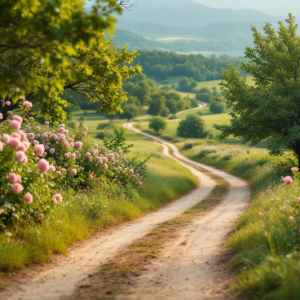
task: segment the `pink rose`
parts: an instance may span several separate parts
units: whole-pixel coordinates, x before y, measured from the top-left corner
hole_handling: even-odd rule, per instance
[[[291,176],[287,176],[285,177],[281,177],[284,182],[284,185],[289,185],[293,183],[293,180]]]
[[[25,202],[26,200],[29,204],[33,202],[33,198],[32,194],[28,192],[28,194],[27,192],[24,196]]]
[[[4,143],[0,142],[0,152],[4,151],[3,150],[3,144]]]
[[[19,130],[21,127],[21,123],[17,121],[13,120],[10,122],[10,126],[14,128],[15,130]]]
[[[9,141],[9,146],[13,148],[19,148],[21,144],[20,140],[16,138],[11,138],[10,143]]]
[[[55,148],[51,148],[50,151],[51,154],[54,154],[55,152]]]
[[[10,107],[11,103],[10,101],[6,101],[5,103],[8,107],[9,105]]]
[[[52,165],[51,166],[50,164],[49,169],[51,172],[55,172],[56,168]]]
[[[82,142],[79,141],[75,143],[76,148],[80,149],[82,146]]]
[[[61,176],[61,172],[59,171],[58,171],[55,173],[59,176]]]
[[[7,134],[3,134],[2,141],[6,143],[8,143],[10,140],[10,136]]]
[[[62,198],[61,194],[57,194],[53,196],[53,199],[60,203],[62,202]]]
[[[103,165],[104,169],[108,169],[108,165],[106,164]]]
[[[12,188],[13,193],[18,194],[20,194],[24,189],[24,188],[21,184],[17,183],[15,183]]]
[[[44,214],[40,213],[42,214],[39,214],[39,219],[42,220],[44,219]]]
[[[38,156],[42,156],[45,150],[45,149],[44,145],[40,144],[42,145],[35,145],[34,148],[35,151]]]
[[[8,181],[11,183],[17,183],[18,182],[18,178],[16,174],[14,173],[10,173],[8,177]]]
[[[34,117],[29,117],[29,120],[33,121],[34,119]]]
[[[70,170],[71,174],[75,174],[73,175],[77,174],[77,170],[76,169],[72,169]]]
[[[22,117],[15,115],[11,118],[14,120],[20,123],[24,122],[23,121]]]
[[[7,113],[8,115],[12,115],[12,111],[8,111]]]
[[[22,151],[17,151],[16,154],[15,158],[19,161],[22,162],[25,158],[25,153]]]
[[[31,108],[32,107],[32,103],[28,101],[24,101],[23,104],[25,107]]]
[[[62,173],[66,173],[66,170],[64,169],[62,169]]]
[[[0,114],[0,120],[4,119],[3,118],[3,114],[1,112]]]
[[[49,125],[49,121],[46,121],[45,124],[47,127]]]
[[[42,173],[44,173],[48,171],[49,169],[49,162],[47,160],[43,159],[41,159],[40,161],[39,159],[38,166],[38,167]]]

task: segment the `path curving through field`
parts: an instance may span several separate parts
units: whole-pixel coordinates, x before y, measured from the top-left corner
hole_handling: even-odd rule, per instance
[[[141,277],[135,278],[131,278],[132,283],[126,294],[121,295],[116,299],[125,300],[138,300],[142,299],[153,300],[157,299],[164,300],[173,300],[190,299],[194,300],[213,299],[225,300],[234,297],[229,290],[230,281],[231,277],[228,271],[220,263],[221,256],[224,249],[224,244],[230,233],[233,230],[235,222],[245,208],[245,204],[250,200],[251,193],[247,182],[241,179],[222,171],[191,160],[183,156],[174,145],[160,138],[143,132],[133,127],[134,123],[129,123],[124,125],[128,129],[157,141],[171,148],[175,156],[182,161],[207,170],[226,180],[230,185],[229,191],[224,200],[214,209],[200,218],[195,220],[182,231],[179,238],[175,242],[173,241],[164,248],[160,260],[155,262],[151,269],[145,272]]]
[[[49,264],[43,267],[32,267],[12,278],[12,283],[7,289],[0,293],[0,299],[11,300],[54,300],[63,299],[72,295],[78,285],[90,274],[98,270],[100,265],[106,263],[116,255],[122,249],[148,233],[158,224],[175,217],[199,203],[209,195],[216,184],[211,178],[184,162],[192,163],[208,170],[227,180],[231,185],[229,193],[224,201],[212,211],[199,220],[192,227],[188,225],[181,235],[186,245],[185,249],[180,248],[180,240],[166,248],[161,260],[155,269],[140,277],[131,294],[123,299],[203,299],[203,290],[211,291],[216,278],[221,278],[219,272],[215,273],[210,267],[203,266],[202,261],[210,261],[213,267],[216,251],[220,250],[221,246],[232,229],[235,221],[250,197],[250,191],[246,182],[240,179],[221,171],[195,162],[183,157],[175,146],[161,139],[135,129],[133,123],[124,125],[129,129],[162,143],[164,148],[163,153],[171,157],[167,147],[171,147],[175,156],[179,158],[178,162],[184,165],[198,178],[201,185],[188,194],[158,210],[139,219],[96,234],[73,248],[68,255],[57,258],[55,263]],[[161,279],[165,280],[163,286],[152,287],[148,280],[158,277],[157,270]],[[191,279],[186,280],[187,276]]]

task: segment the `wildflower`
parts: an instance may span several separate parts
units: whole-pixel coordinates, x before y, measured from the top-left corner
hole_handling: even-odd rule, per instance
[[[62,169],[62,173],[66,173],[66,170],[64,169]]]
[[[10,107],[11,103],[10,101],[6,101],[5,103],[8,107],[9,105]]]
[[[13,120],[10,122],[10,126],[14,128],[15,130],[19,130],[21,127],[21,123],[17,121]]]
[[[259,214],[260,217],[263,215],[260,211]]]
[[[124,153],[122,152],[124,151],[120,150],[119,149],[118,154],[122,155]]]
[[[103,165],[104,169],[108,169],[108,165],[106,164]]]
[[[32,103],[28,101],[24,101],[23,104],[25,107],[31,108],[32,107]]]
[[[48,171],[49,169],[49,162],[47,160],[43,159],[41,159],[40,161],[39,159],[38,166],[38,167],[42,173],[44,173]]]
[[[47,126],[49,126],[49,121],[46,121],[45,124]]]
[[[33,121],[34,119],[34,117],[29,117],[29,120]]]
[[[138,183],[141,187],[143,183],[141,181]]]
[[[133,171],[135,170],[131,169],[128,171],[132,174],[135,172]]]
[[[293,221],[295,219],[291,216],[289,217],[288,218],[289,221]]]
[[[28,192],[28,194],[27,192],[24,196],[24,198],[28,203],[32,203],[33,202],[33,198],[32,194]]]
[[[300,169],[296,167],[292,167],[291,170],[293,172],[298,172],[299,170]]]
[[[70,154],[66,153],[63,155],[67,158],[70,156],[68,155]]]
[[[24,189],[24,188],[21,184],[17,183],[15,183],[12,188],[13,193],[18,194],[20,194]]]
[[[284,181],[284,185],[289,185],[293,183],[293,180],[291,176],[285,176],[287,177],[282,177],[280,178]]]
[[[35,151],[38,156],[42,156],[45,150],[45,149],[44,145],[35,145],[34,148]]]
[[[77,170],[76,169],[72,169],[70,170],[71,174],[75,174],[73,175],[77,174]]]

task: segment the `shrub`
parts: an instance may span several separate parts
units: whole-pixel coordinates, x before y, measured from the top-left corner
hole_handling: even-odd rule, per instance
[[[212,113],[217,114],[223,113],[224,111],[225,106],[224,103],[215,101],[213,101],[212,103],[211,101],[209,108]]]
[[[183,149],[188,150],[193,148],[194,146],[194,142],[192,141],[188,141],[184,143]]]
[[[205,125],[204,121],[200,117],[195,114],[191,114],[187,115],[186,119],[181,121],[177,129],[177,135],[182,137],[189,138],[205,138],[208,136],[209,132],[205,129]]]
[[[173,115],[169,117],[169,120],[172,120],[177,119],[177,116],[175,115]]]
[[[80,122],[84,122],[85,120],[85,119],[82,115],[79,119]]]
[[[99,123],[96,129],[99,130],[101,130],[107,128],[111,126],[111,124],[106,122],[107,123]]]
[[[158,136],[159,131],[164,130],[167,128],[167,122],[162,117],[158,116],[157,117],[153,117],[149,122],[149,129],[153,129],[157,134]]]
[[[52,212],[53,206],[62,200],[61,195],[55,195],[53,200],[51,197],[54,193],[53,189],[54,185],[53,178],[58,176],[54,173],[55,167],[51,165],[45,160],[40,158],[43,154],[43,150],[36,146],[34,150],[27,138],[25,132],[21,130],[22,118],[18,116],[12,116],[12,120],[4,122],[1,126],[2,131],[0,145],[0,227],[4,228],[9,224],[19,220],[30,219],[41,219]]]
[[[160,115],[163,117],[168,117],[170,111],[169,110],[166,106],[161,112]]]
[[[96,138],[100,139],[102,140],[106,138],[108,139],[112,137],[112,135],[104,131],[102,132],[97,133]]]

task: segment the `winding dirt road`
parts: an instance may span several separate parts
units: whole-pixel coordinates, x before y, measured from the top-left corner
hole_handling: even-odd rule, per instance
[[[175,156],[180,159],[179,163],[185,165],[200,181],[201,185],[190,193],[160,209],[135,221],[127,223],[117,227],[95,235],[70,251],[69,255],[58,258],[55,263],[23,272],[5,291],[0,293],[0,298],[7,300],[55,300],[70,296],[75,291],[76,285],[98,269],[101,264],[106,263],[117,254],[120,250],[148,233],[159,223],[174,218],[203,200],[208,196],[215,186],[215,182],[209,177],[181,161],[194,164],[210,171],[227,180],[231,186],[228,194],[225,200],[213,210],[186,228],[182,233],[180,239],[166,248],[161,261],[157,263],[157,267],[141,276],[133,287],[130,295],[120,295],[121,299],[224,299],[222,298],[211,298],[212,295],[224,295],[217,287],[217,281],[225,280],[215,264],[217,255],[222,247],[236,220],[250,198],[250,191],[246,182],[224,172],[190,160],[182,156],[177,148],[171,144],[157,137],[141,132],[133,127],[133,123],[124,125],[125,127],[159,142],[164,145],[164,154],[170,156],[167,147],[171,147]],[[155,286],[151,285],[151,280],[155,283],[158,276],[160,279],[159,284]],[[182,248],[181,244],[184,239],[186,247]]]

